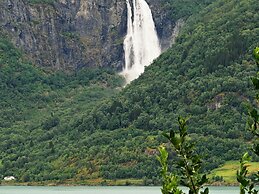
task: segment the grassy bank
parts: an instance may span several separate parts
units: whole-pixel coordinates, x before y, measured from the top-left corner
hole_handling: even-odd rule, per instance
[[[219,180],[219,184],[226,185],[233,185],[237,184],[236,175],[237,170],[239,169],[239,165],[240,165],[238,161],[230,161],[228,162],[227,162],[223,165],[218,168],[217,168],[210,173],[209,178],[212,179],[214,178],[215,180],[215,177],[222,180]],[[257,172],[259,169],[259,162],[251,162],[246,165],[248,165],[248,169],[251,175],[254,173],[252,172]],[[214,183],[217,182],[212,180],[212,183]]]

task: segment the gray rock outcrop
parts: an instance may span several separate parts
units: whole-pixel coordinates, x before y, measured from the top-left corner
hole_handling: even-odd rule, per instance
[[[111,67],[119,70],[122,69],[124,62],[123,41],[127,30],[127,13],[125,0],[44,0],[40,1],[36,0],[0,0],[0,35],[6,34],[17,47],[24,51],[31,60],[38,65],[51,69],[71,70],[86,66],[96,66]],[[170,41],[175,22],[170,20],[168,10],[164,10],[160,3],[166,1],[148,0],[153,12],[154,18],[163,49],[170,47]]]

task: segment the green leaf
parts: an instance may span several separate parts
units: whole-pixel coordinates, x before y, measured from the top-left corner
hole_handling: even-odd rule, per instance
[[[209,194],[209,189],[207,188],[202,192],[200,193],[202,194]]]
[[[172,129],[170,132],[170,138],[174,138],[175,137],[175,133]]]
[[[179,137],[176,136],[170,139],[170,140],[173,145],[174,145],[176,149],[179,149],[181,141]]]
[[[203,185],[204,183],[208,182],[208,177],[207,179],[206,175],[203,175],[201,179],[198,183],[199,185]]]
[[[256,47],[254,50],[254,56],[257,62],[259,62],[259,47]]]
[[[251,184],[249,188],[250,191],[252,191],[254,187],[254,184]]]
[[[242,176],[237,176],[237,182],[238,180],[239,184],[240,182],[243,187],[247,187],[248,186],[250,182],[247,180]]]
[[[163,136],[170,140],[170,136],[165,132],[161,134],[163,135]]]
[[[250,162],[251,161],[251,157],[247,151],[242,157],[241,159],[241,163],[245,164],[246,163]]]
[[[161,161],[166,161],[168,157],[168,152],[167,152],[165,147],[164,146],[160,146],[158,149],[160,153],[161,157],[160,156]]]

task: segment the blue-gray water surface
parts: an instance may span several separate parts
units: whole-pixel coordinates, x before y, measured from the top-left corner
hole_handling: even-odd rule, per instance
[[[160,189],[159,187],[123,187],[125,186],[117,187],[71,187],[67,187],[61,186],[51,187],[45,186],[47,187],[42,187],[34,186],[36,187],[22,186],[0,186],[0,194],[161,194]],[[210,194],[238,194],[239,192],[238,187],[210,187]]]

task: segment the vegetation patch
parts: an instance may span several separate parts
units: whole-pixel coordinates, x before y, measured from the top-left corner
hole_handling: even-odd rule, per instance
[[[238,170],[240,165],[239,162],[240,161],[228,161],[223,165],[218,168],[215,169],[210,173],[209,178],[217,177],[221,177],[223,178],[222,181],[227,184],[236,184],[238,183],[236,177],[237,170]],[[251,175],[259,170],[259,162],[250,162],[247,164],[250,175]]]
[[[27,0],[28,3],[33,4],[47,4],[52,5],[57,1],[55,0]]]
[[[247,109],[254,100],[250,78],[256,71],[254,62],[252,58],[252,50],[258,45],[259,35],[258,25],[259,17],[259,5],[257,0],[217,0],[207,5],[209,1],[203,0],[202,10],[196,11],[197,6],[190,6],[192,16],[188,19],[175,44],[158,58],[140,77],[122,90],[122,78],[110,69],[91,68],[73,72],[69,75],[63,72],[47,72],[24,60],[22,53],[3,37],[0,40],[0,178],[14,175],[18,182],[30,182],[42,184],[70,182],[79,182],[83,184],[89,180],[95,180],[101,184],[108,184],[106,180],[138,180],[143,179],[143,184],[152,185],[160,184],[159,171],[154,149],[166,141],[161,135],[164,131],[175,130],[179,127],[175,124],[179,115],[190,118],[188,123],[191,140],[196,143],[197,153],[202,154],[205,162],[202,172],[208,172],[231,160],[238,160],[247,148],[246,142],[251,142],[253,137],[244,131],[247,118]],[[223,171],[231,178],[231,173],[227,170]],[[220,179],[220,171],[214,174]],[[45,1],[30,1],[36,3],[44,3]],[[83,43],[91,43],[91,40],[84,40]],[[173,1],[177,2],[198,2],[196,1]],[[174,154],[169,154],[168,158],[173,158]],[[99,50],[90,50],[97,53]]]

